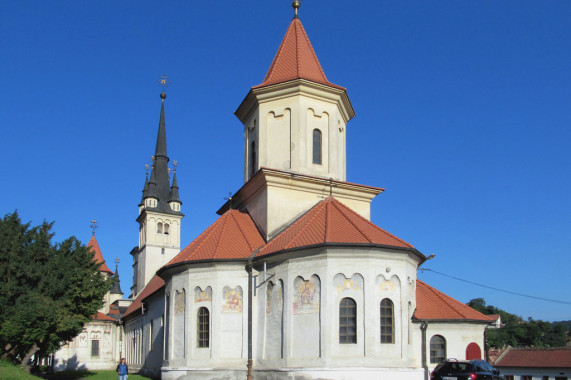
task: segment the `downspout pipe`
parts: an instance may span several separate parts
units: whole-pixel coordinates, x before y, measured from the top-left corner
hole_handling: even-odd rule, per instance
[[[253,277],[252,270],[253,272],[252,258],[249,258],[247,266],[248,278],[248,350],[247,373],[247,380],[252,380],[252,368],[253,364],[252,351],[252,336],[253,330],[252,321],[253,317],[252,317],[253,287]]]
[[[425,374],[424,377],[425,380],[429,380],[429,371],[427,361],[427,351],[426,353],[427,341],[426,332],[428,325],[427,321],[422,321],[420,328],[421,330],[422,336],[421,343],[422,341],[421,353],[422,361],[422,365]]]
[[[253,260],[259,251],[261,247],[259,247],[249,256],[246,268],[246,270],[248,273],[248,335],[248,350],[247,373],[247,380],[252,380],[253,356],[252,350],[253,340],[252,336],[253,334],[253,322],[252,324],[253,316]]]

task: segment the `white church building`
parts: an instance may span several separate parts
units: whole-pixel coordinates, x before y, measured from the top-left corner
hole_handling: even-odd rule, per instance
[[[164,103],[166,96],[163,92],[158,136],[150,179],[146,180],[139,209],[139,246],[132,251],[134,272],[131,304],[122,318],[124,325],[123,351],[131,370],[166,379],[364,379],[427,380],[431,369],[440,361],[451,356],[459,359],[483,357],[485,330],[492,320],[417,279],[417,270],[427,258],[412,245],[370,222],[370,202],[384,189],[346,182],[346,126],[355,114],[346,89],[328,81],[297,14],[298,1],[293,3],[296,12],[263,82],[251,88],[235,113],[244,126],[244,185],[218,210],[219,218],[184,249],[180,249],[180,224],[183,217],[176,176],[169,177]]]

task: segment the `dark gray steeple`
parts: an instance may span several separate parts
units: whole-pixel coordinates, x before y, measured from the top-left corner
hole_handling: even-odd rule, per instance
[[[120,286],[120,282],[117,262],[116,265],[116,269],[114,277],[113,275],[114,281],[111,287],[110,292],[112,294],[119,294],[123,295],[123,293]]]
[[[172,190],[170,185],[169,170],[168,166],[169,158],[167,152],[166,129],[164,106],[166,95],[163,91],[160,95],[161,99],[161,106],[159,124],[155,151],[150,179],[148,183],[146,181],[143,193],[143,199],[150,198],[154,198],[158,200],[156,207],[152,207],[146,206],[145,209],[151,210],[163,213],[181,215],[180,211],[173,211],[169,204],[172,196]],[[176,198],[178,202],[178,187],[176,185]],[[174,184],[177,184],[175,179]]]

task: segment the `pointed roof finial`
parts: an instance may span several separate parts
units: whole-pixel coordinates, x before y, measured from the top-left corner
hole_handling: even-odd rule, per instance
[[[96,235],[95,234],[95,231],[98,226],[97,227],[97,222],[94,218],[91,222],[90,227],[91,225],[92,232],[92,236]]]
[[[295,0],[292,2],[292,6],[294,9],[294,18],[298,18],[298,10],[300,6],[300,0]]]

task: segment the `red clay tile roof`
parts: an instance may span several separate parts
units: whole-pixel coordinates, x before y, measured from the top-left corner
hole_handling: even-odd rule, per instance
[[[304,79],[345,90],[344,88],[331,83],[327,79],[318,60],[300,20],[294,17],[289,27],[264,80],[260,85],[253,87],[256,88],[284,82],[295,79]]]
[[[111,321],[116,322],[118,321],[109,316],[100,312],[97,312],[97,314],[92,316],[91,318],[94,320],[107,321]]]
[[[190,261],[211,260],[236,259],[247,259],[254,251],[265,243],[249,214],[248,213],[232,209],[227,211],[191,243],[169,262],[166,266]]]
[[[413,318],[424,320],[472,320],[486,322],[491,322],[493,319],[460,302],[441,292],[421,281],[417,279],[416,299],[417,303]]]
[[[328,197],[316,205],[272,240],[256,254],[256,258],[283,250],[328,243],[363,244],[374,244],[404,248],[413,248],[413,246],[382,229],[332,197]]]
[[[508,348],[493,365],[497,367],[530,367],[539,368],[571,368],[571,347],[564,347],[560,348]]]
[[[142,301],[149,296],[153,294],[164,287],[165,283],[163,279],[156,274],[149,282],[146,286],[136,298],[129,306],[122,317],[124,318],[133,313],[141,309]]]
[[[95,236],[92,236],[88,244],[88,247],[93,251],[94,255],[94,259],[97,263],[101,263],[103,264],[99,267],[100,271],[109,273],[113,275],[115,273],[110,270],[106,264],[102,254]]]

